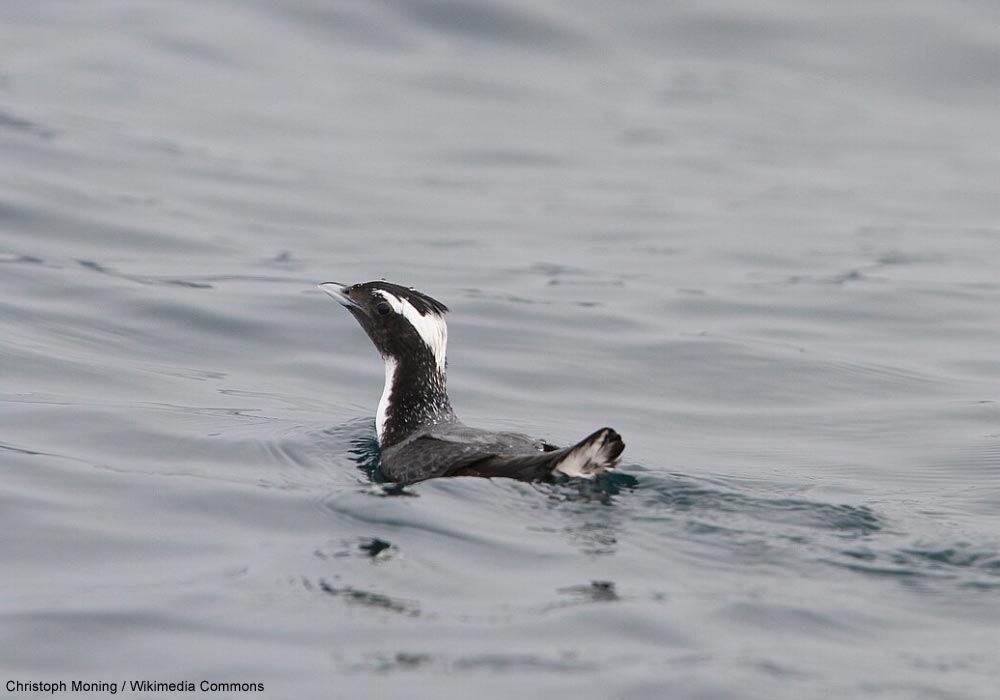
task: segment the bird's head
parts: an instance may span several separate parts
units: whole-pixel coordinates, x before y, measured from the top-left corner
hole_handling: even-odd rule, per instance
[[[447,326],[443,316],[448,310],[444,304],[414,289],[382,281],[374,281],[345,286],[337,282],[326,282],[318,286],[339,302],[356,318],[383,358],[400,362],[407,358],[432,362],[443,375],[445,370],[447,338]]]

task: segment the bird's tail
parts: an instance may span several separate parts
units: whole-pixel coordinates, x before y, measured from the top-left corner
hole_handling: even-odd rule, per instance
[[[592,478],[596,475],[615,468],[625,445],[618,433],[610,427],[605,427],[598,430],[571,447],[560,451],[564,453],[553,466],[552,474],[559,472],[571,477]]]
[[[598,430],[571,447],[524,455],[493,455],[476,461],[448,474],[454,476],[507,477],[524,480],[542,480],[561,474],[573,477],[593,478],[600,473],[614,468],[625,446],[619,434],[613,429],[606,427]]]

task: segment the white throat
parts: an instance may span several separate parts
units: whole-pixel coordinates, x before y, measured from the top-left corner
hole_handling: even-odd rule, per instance
[[[395,380],[395,372],[397,365],[396,359],[390,357],[385,357],[385,385],[378,405],[376,419],[376,429],[378,440],[381,443],[384,434],[390,400],[392,393]]]

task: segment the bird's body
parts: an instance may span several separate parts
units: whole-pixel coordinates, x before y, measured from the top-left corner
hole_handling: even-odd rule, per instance
[[[385,361],[386,381],[376,417],[376,429],[381,450],[381,472],[392,481],[410,483],[443,476],[509,477],[524,480],[544,480],[556,473],[589,477],[614,467],[625,445],[612,428],[601,428],[571,447],[562,449],[520,433],[487,431],[466,426],[456,418],[446,391],[446,362],[447,328],[443,316],[448,307],[416,290],[385,282],[370,282],[348,286],[328,282],[319,286],[348,309],[366,331]]]

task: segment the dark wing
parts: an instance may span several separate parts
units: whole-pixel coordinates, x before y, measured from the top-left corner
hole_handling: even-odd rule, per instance
[[[536,480],[548,478],[566,451],[518,434],[480,432],[471,442],[460,441],[456,435],[439,436],[430,433],[384,450],[380,467],[387,478],[402,483],[410,483],[443,476],[507,477],[524,480]]]
[[[497,451],[487,444],[467,443],[444,440],[429,436],[423,436],[383,450],[381,461],[381,470],[387,478],[400,483],[411,483],[437,477],[456,475],[473,465],[496,456]]]
[[[520,433],[510,432],[496,432],[467,426],[457,421],[433,425],[418,434],[422,437],[431,437],[443,441],[482,446],[486,449],[515,454],[540,450],[543,442]]]
[[[609,469],[614,469],[625,446],[619,434],[609,427],[599,429],[570,447],[560,449],[517,433],[493,433],[453,424],[446,426],[436,426],[430,430],[384,450],[382,454],[382,471],[388,478],[405,484],[441,476],[505,477],[531,481],[549,479],[555,470],[571,477],[591,478]]]

